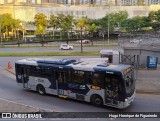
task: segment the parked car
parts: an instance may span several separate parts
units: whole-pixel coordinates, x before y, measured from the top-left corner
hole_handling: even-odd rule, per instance
[[[131,42],[129,43],[141,43],[143,41],[140,39],[134,39],[129,41]]]
[[[63,50],[72,50],[73,48],[73,46],[68,44],[61,44],[60,49]]]
[[[82,40],[82,43],[85,44],[89,44],[90,42],[90,40]],[[81,40],[78,40],[77,43],[81,43]]]

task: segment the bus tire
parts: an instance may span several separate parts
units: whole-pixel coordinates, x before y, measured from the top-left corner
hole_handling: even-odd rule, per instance
[[[43,95],[47,92],[45,92],[45,88],[43,86],[39,84],[38,86],[37,84],[37,90],[39,94]]]
[[[90,100],[92,104],[96,106],[100,106],[103,105],[103,101],[101,97],[102,96],[100,96],[96,94],[92,95]]]

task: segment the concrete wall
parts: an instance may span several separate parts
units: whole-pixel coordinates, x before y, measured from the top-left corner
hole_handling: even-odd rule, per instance
[[[4,0],[0,0],[0,4],[4,4]]]
[[[0,6],[0,15],[3,14],[7,13],[11,14],[14,19],[14,15],[13,6]]]
[[[34,21],[34,17],[36,13],[35,10],[37,10],[33,7],[27,6],[23,7],[19,6],[14,6],[13,8],[14,14],[16,19],[20,19],[22,21]]]

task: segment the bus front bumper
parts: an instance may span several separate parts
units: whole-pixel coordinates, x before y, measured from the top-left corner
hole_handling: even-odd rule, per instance
[[[125,102],[123,102],[119,103],[119,104],[118,108],[122,109],[128,107],[130,105],[132,105],[130,104],[134,101],[135,97],[135,91],[134,93],[131,97],[127,97],[125,100]]]

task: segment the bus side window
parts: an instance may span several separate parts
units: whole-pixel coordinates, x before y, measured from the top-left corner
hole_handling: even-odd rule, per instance
[[[70,81],[70,71],[66,71],[58,72],[56,70],[55,75],[55,79],[59,81],[57,82],[63,83],[61,82],[66,83],[69,81]]]
[[[84,83],[85,79],[85,72],[81,71],[72,71],[72,82],[83,83]]]
[[[71,72],[69,71],[67,71],[63,73],[63,77],[64,83],[66,83],[70,81],[70,77],[71,73],[70,75]]]
[[[61,72],[55,71],[55,80],[56,80],[61,83],[62,81],[62,79]]]
[[[101,79],[100,74],[96,73],[93,73],[92,84],[94,85],[101,86]]]
[[[86,72],[86,81],[88,84],[92,84],[92,72]]]

